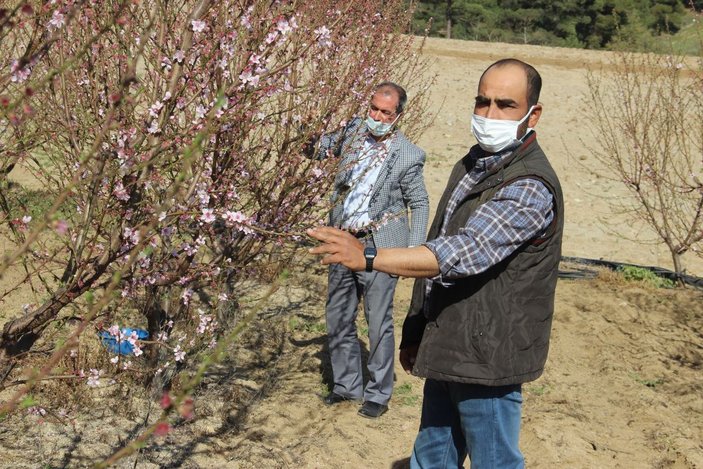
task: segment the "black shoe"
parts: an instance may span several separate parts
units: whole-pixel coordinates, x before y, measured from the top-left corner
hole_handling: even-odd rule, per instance
[[[338,394],[334,392],[330,392],[328,395],[323,398],[323,403],[329,406],[337,404],[342,402],[349,401],[358,401],[358,400],[350,397],[346,397]]]
[[[370,401],[366,401],[359,410],[358,414],[363,417],[373,419],[378,418],[388,410],[388,406]]]

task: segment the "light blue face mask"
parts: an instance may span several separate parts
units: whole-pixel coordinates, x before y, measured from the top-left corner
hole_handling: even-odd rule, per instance
[[[390,131],[397,120],[399,115],[390,123],[385,123],[375,120],[369,115],[366,120],[366,124],[371,134],[376,137],[382,137]]]

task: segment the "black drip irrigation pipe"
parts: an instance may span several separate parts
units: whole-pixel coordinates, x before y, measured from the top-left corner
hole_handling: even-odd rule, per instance
[[[623,263],[604,260],[562,256],[560,261],[578,264],[599,266],[608,268],[615,271],[619,270],[623,267],[633,267],[648,270],[661,277],[676,282],[680,281],[687,285],[693,286],[697,288],[703,289],[703,278],[693,276],[684,274],[678,274],[673,271],[653,266],[645,266],[627,263]],[[597,272],[593,270],[576,268],[575,270],[559,270],[559,278],[572,279],[591,279],[597,277]]]

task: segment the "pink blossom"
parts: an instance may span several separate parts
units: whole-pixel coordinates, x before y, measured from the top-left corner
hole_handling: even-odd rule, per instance
[[[245,27],[247,30],[251,30],[252,26],[250,20],[249,12],[251,11],[251,7],[247,13],[248,14],[243,15],[240,21],[241,25]]]
[[[272,44],[277,38],[279,34],[277,31],[273,31],[268,34],[264,40],[266,44]]]
[[[98,387],[100,384],[100,378],[103,373],[103,370],[98,370],[94,368],[90,369],[90,375],[87,380],[87,385],[90,387]]]
[[[188,256],[192,256],[196,254],[198,250],[198,246],[193,246],[188,243],[183,243],[181,244],[181,248]]]
[[[168,434],[170,432],[171,428],[168,422],[160,422],[155,426],[154,431],[154,435],[158,437],[164,436]]]
[[[118,180],[117,182],[116,180],[115,186],[112,192],[113,195],[118,199],[125,202],[130,200],[130,196],[125,189],[123,185],[122,181]]]
[[[160,101],[156,101],[149,109],[149,113],[151,117],[156,118],[159,116],[159,112],[163,107],[163,103]]]
[[[153,120],[151,123],[150,127],[146,131],[150,134],[155,134],[160,133],[160,131],[157,120]]]
[[[203,106],[199,104],[196,108],[195,113],[195,117],[193,122],[196,123],[204,118],[206,113],[207,113],[207,109]]]
[[[68,223],[64,220],[57,220],[55,223],[54,228],[57,233],[61,235],[65,235],[68,229]]]
[[[129,240],[132,244],[136,245],[140,240],[140,236],[139,231],[138,229],[134,229],[127,227],[125,227],[123,231],[123,235],[124,239]]]
[[[108,330],[111,336],[115,337],[119,337],[120,333],[120,329],[118,325],[117,324],[113,324]]]
[[[172,400],[168,392],[164,392],[161,399],[160,400],[160,405],[162,409],[166,409],[170,408],[172,404]]]
[[[174,350],[174,359],[178,362],[183,361],[185,357],[185,351],[181,350],[180,345],[177,345]]]
[[[30,414],[40,416],[45,416],[47,412],[44,408],[37,406],[32,406],[27,408],[27,413]]]
[[[132,331],[128,337],[127,335],[126,341],[132,345],[133,346],[135,346],[138,339],[138,335],[137,335],[136,331]]]
[[[280,18],[277,22],[277,26],[276,27],[278,31],[282,34],[287,34],[292,31],[293,28],[291,26],[287,19],[283,18]]]
[[[202,214],[200,218],[200,220],[204,222],[209,224],[214,222],[216,218],[214,214],[214,209],[213,209],[206,208],[202,210]]]
[[[246,85],[254,87],[258,85],[260,78],[258,75],[253,74],[251,69],[252,68],[248,67],[239,75],[239,79]]]
[[[314,33],[318,36],[317,40],[320,45],[324,47],[329,47],[333,45],[330,39],[330,30],[324,25],[319,28],[315,29]]]
[[[199,319],[199,325],[196,331],[198,334],[202,334],[213,329],[217,323],[213,319],[212,315],[207,315],[202,309],[198,309]]]
[[[55,10],[52,15],[52,17],[47,27],[49,30],[56,29],[60,29],[65,23],[65,18],[63,14],[59,10]]]
[[[18,60],[14,60],[11,65],[11,75],[12,73],[11,81],[14,83],[21,83],[27,80],[31,74],[31,67],[26,64],[20,68],[20,63]]]
[[[192,20],[191,23],[193,31],[197,33],[205,31],[207,27],[207,25],[204,21],[198,20]]]
[[[171,60],[167,57],[163,57],[161,61],[161,67],[167,71],[169,71],[172,69],[172,65]]]
[[[210,196],[207,191],[206,188],[202,187],[197,191],[197,195],[199,199],[201,206],[204,205],[208,205],[208,204],[210,200]]]
[[[224,114],[228,108],[229,102],[228,98],[225,97],[220,107],[217,111],[215,115],[217,118],[221,118]]]
[[[174,54],[173,56],[173,60],[179,63],[182,63],[185,57],[184,51],[182,50],[177,50]]]
[[[192,398],[188,397],[181,406],[178,410],[180,414],[184,419],[189,420],[194,417],[194,404]]]
[[[119,356],[118,355],[114,356],[114,357],[110,359],[110,362],[114,364],[118,363],[119,359]]]
[[[186,288],[181,296],[184,305],[188,305],[193,294],[193,290],[189,288]]]
[[[236,224],[246,223],[248,221],[248,217],[241,212],[237,211],[233,211],[227,210],[222,216],[226,222],[227,226],[232,226]]]

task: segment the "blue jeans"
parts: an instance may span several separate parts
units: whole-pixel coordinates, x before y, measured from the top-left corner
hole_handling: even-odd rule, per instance
[[[420,429],[415,442],[410,463],[411,469],[446,468],[461,468],[468,454],[471,461],[471,469],[524,469],[524,458],[519,449],[519,438],[522,398],[520,385],[501,386],[495,387],[440,381],[427,379],[425,385]]]

